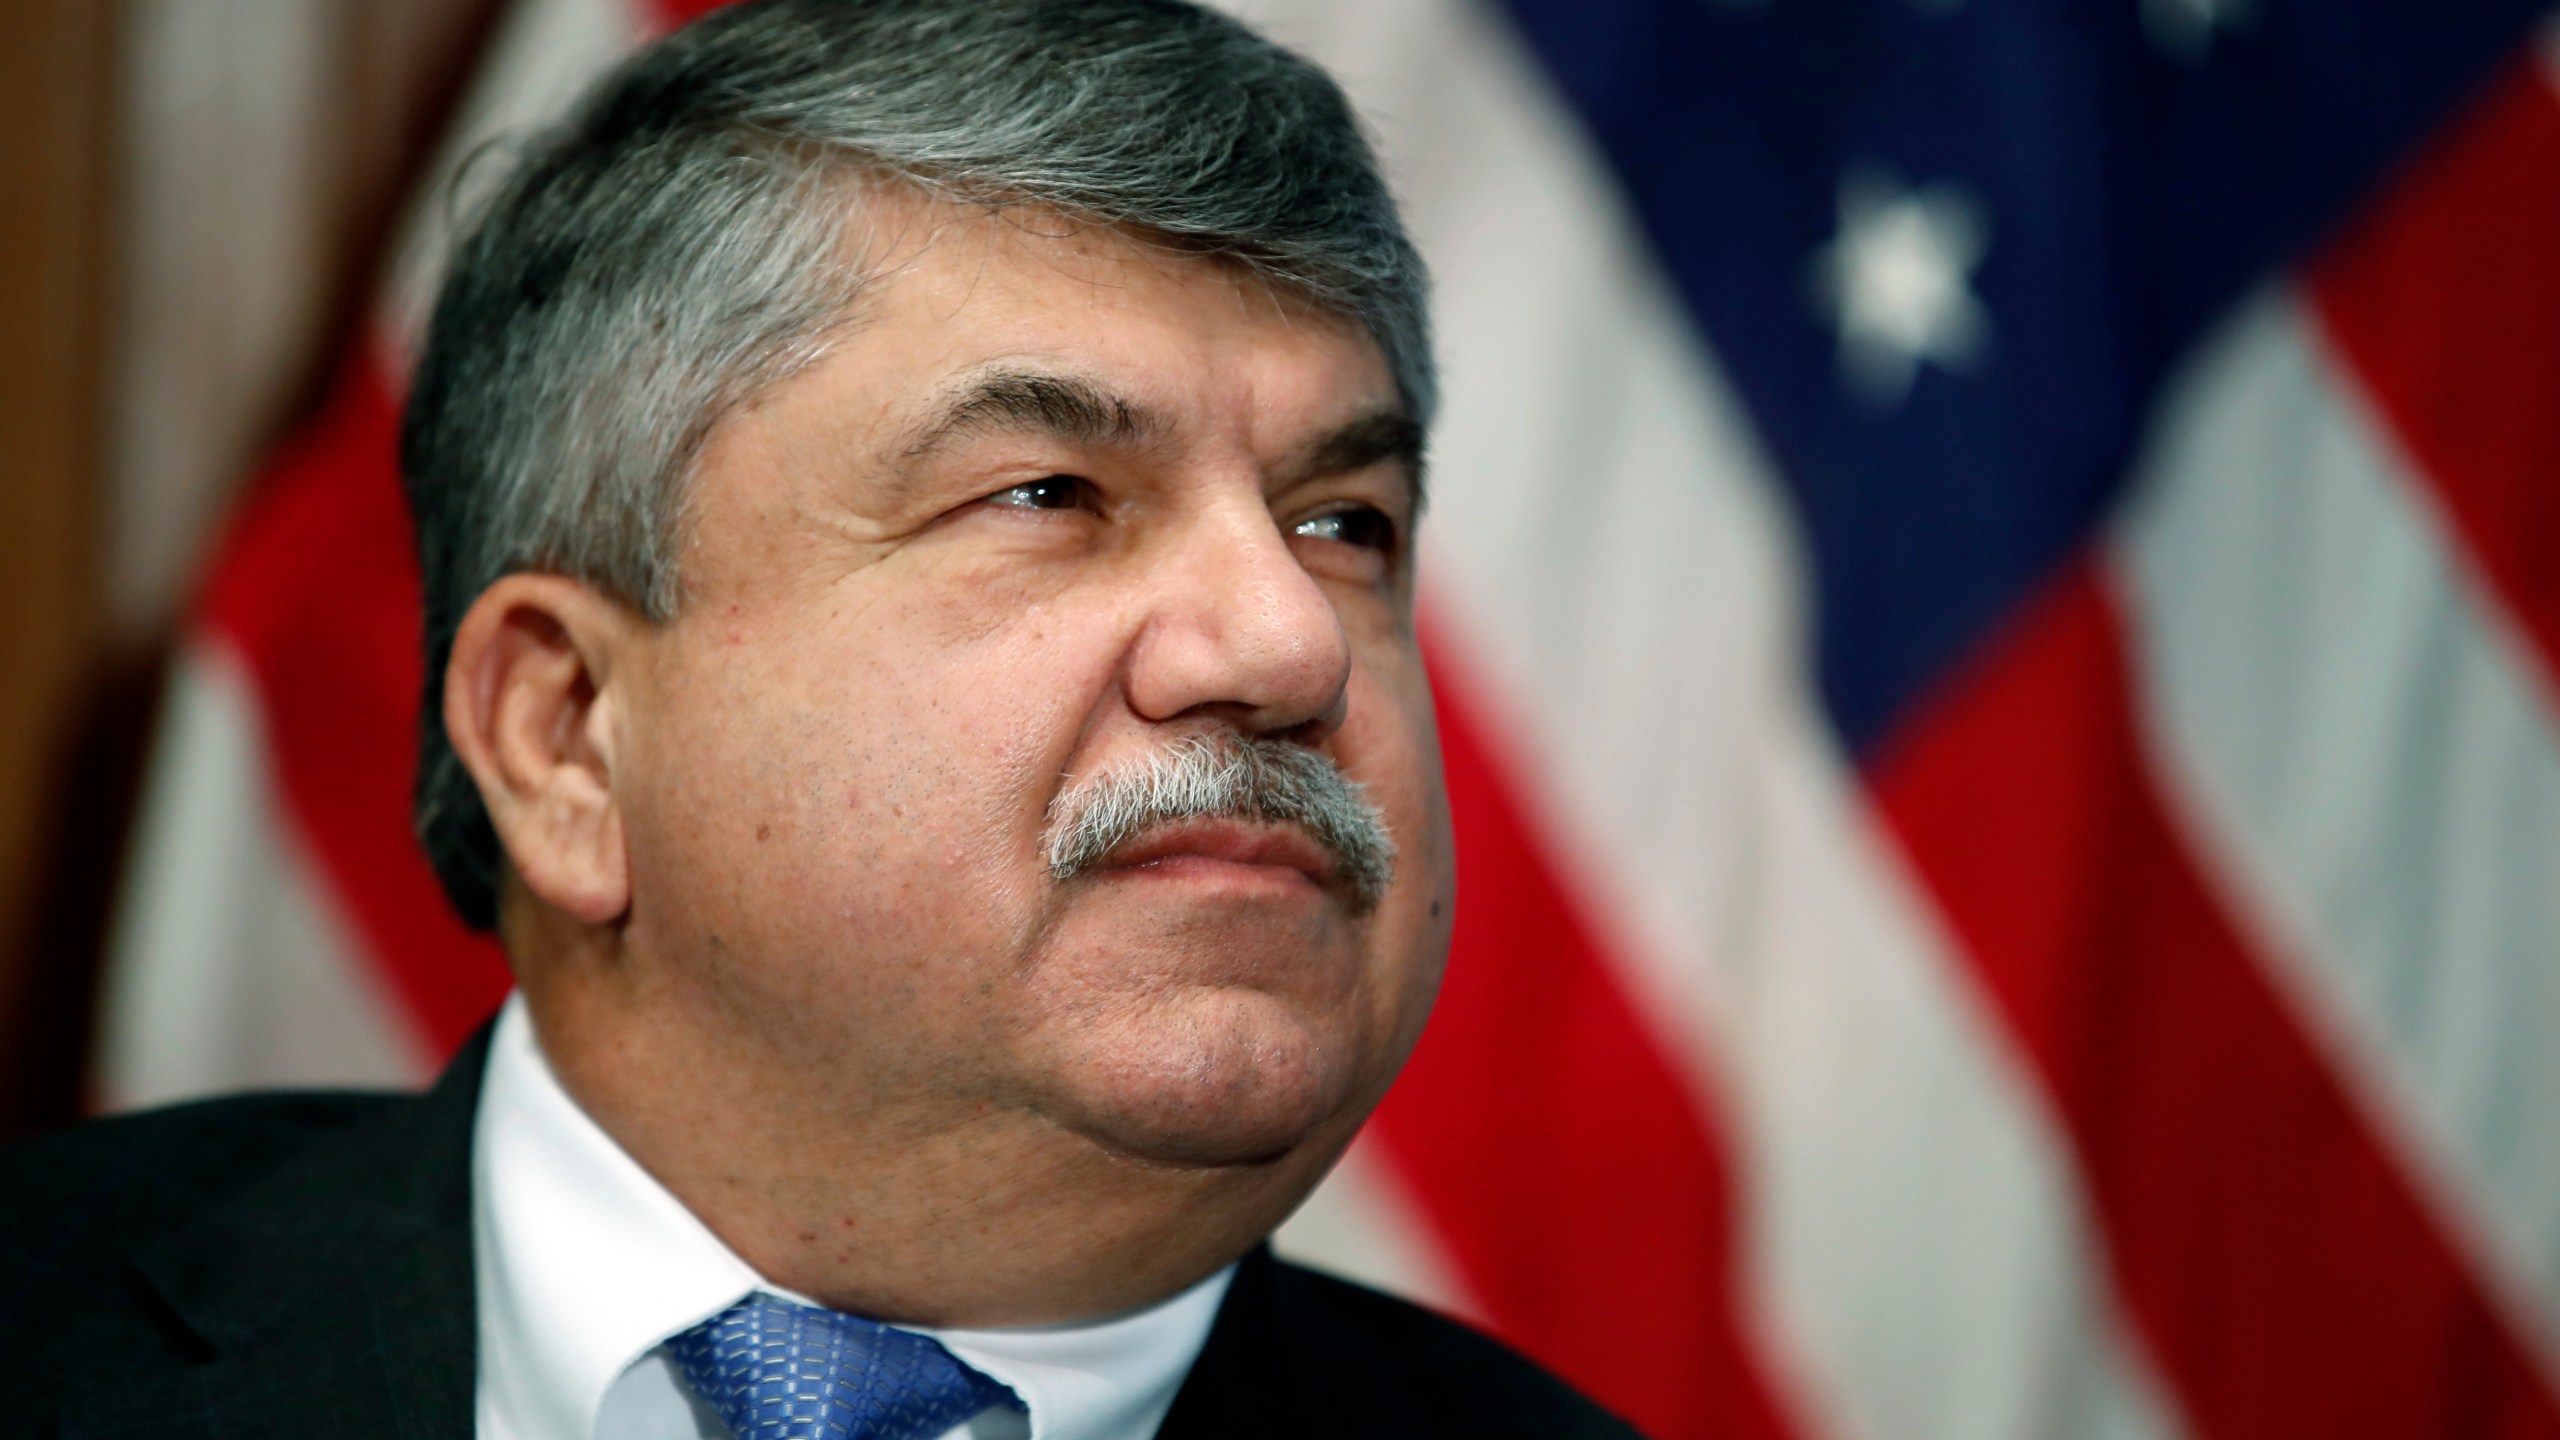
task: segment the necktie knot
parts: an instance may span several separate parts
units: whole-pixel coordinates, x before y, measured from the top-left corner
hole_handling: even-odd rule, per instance
[[[666,1348],[698,1395],[726,1422],[738,1440],[931,1440],[995,1403],[1020,1404],[1009,1387],[969,1367],[930,1337],[758,1293],[669,1340]]]

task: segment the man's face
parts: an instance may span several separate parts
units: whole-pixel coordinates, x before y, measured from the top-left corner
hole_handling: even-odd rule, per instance
[[[1342,1141],[1379,1095],[1417,1036],[1445,955],[1452,880],[1429,695],[1412,628],[1412,438],[1380,351],[1361,328],[1281,297],[1231,268],[1040,212],[993,212],[898,201],[888,274],[865,294],[858,322],[825,358],[724,420],[705,447],[692,493],[680,617],[654,634],[623,701],[617,778],[632,871],[626,948],[674,1007],[810,1077],[846,1108],[1027,1112],[1130,1155],[1179,1163],[1231,1163]],[[1366,790],[1397,850],[1392,877],[1372,906],[1291,826],[1229,820],[1155,828],[1082,875],[1055,878],[1042,853],[1053,800],[1197,739],[1271,739],[1320,754]]]

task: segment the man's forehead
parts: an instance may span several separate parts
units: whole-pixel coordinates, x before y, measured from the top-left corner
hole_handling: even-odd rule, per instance
[[[1227,322],[1277,325],[1287,331],[1338,332],[1377,344],[1366,322],[1343,306],[1251,261],[1186,239],[1085,216],[1042,202],[950,198],[924,193],[913,182],[894,177],[867,177],[855,186],[841,254],[861,279],[850,318],[856,326],[902,311],[925,323],[967,322],[974,314],[1074,314],[1093,310],[1141,311],[1178,294],[1188,307],[1211,301]]]
[[[847,258],[867,273],[848,323],[817,370],[843,370],[855,388],[837,391],[863,418],[867,449],[909,478],[963,442],[992,435],[1044,435],[1076,446],[1163,455],[1243,439],[1267,473],[1337,473],[1390,459],[1401,463],[1419,491],[1422,428],[1411,421],[1382,349],[1363,321],[1235,260],[1045,206],[972,203],[932,197],[898,181],[860,185]]]

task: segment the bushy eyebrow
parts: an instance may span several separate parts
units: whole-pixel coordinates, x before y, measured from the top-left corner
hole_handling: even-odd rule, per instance
[[[1366,414],[1320,439],[1292,466],[1286,478],[1293,483],[1358,472],[1379,464],[1394,463],[1403,473],[1410,488],[1414,511],[1419,514],[1425,498],[1425,430],[1400,408],[1389,408]]]
[[[910,466],[957,439],[992,433],[1038,433],[1080,445],[1146,447],[1171,438],[1172,424],[1147,407],[1074,375],[1023,369],[999,369],[981,373],[966,383],[921,427],[903,454]],[[1398,406],[1371,412],[1327,434],[1303,451],[1282,477],[1286,484],[1298,484],[1393,463],[1405,474],[1417,514],[1423,500],[1425,431]]]
[[[978,434],[1009,432],[1044,434],[1083,445],[1143,446],[1164,438],[1170,427],[1145,407],[1074,376],[1027,370],[996,370],[977,375],[937,412],[905,452],[910,463],[957,439]]]

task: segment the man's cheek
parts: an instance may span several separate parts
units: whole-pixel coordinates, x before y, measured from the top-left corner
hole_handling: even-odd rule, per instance
[[[1095,586],[1103,577],[1097,560],[1056,539],[1032,535],[1035,545],[998,529],[1008,522],[988,517],[963,517],[952,542],[917,557],[916,563],[896,577],[909,582],[895,599],[900,624],[914,639],[937,648],[1013,648],[1027,633],[1039,637],[1064,620],[1096,608]]]

